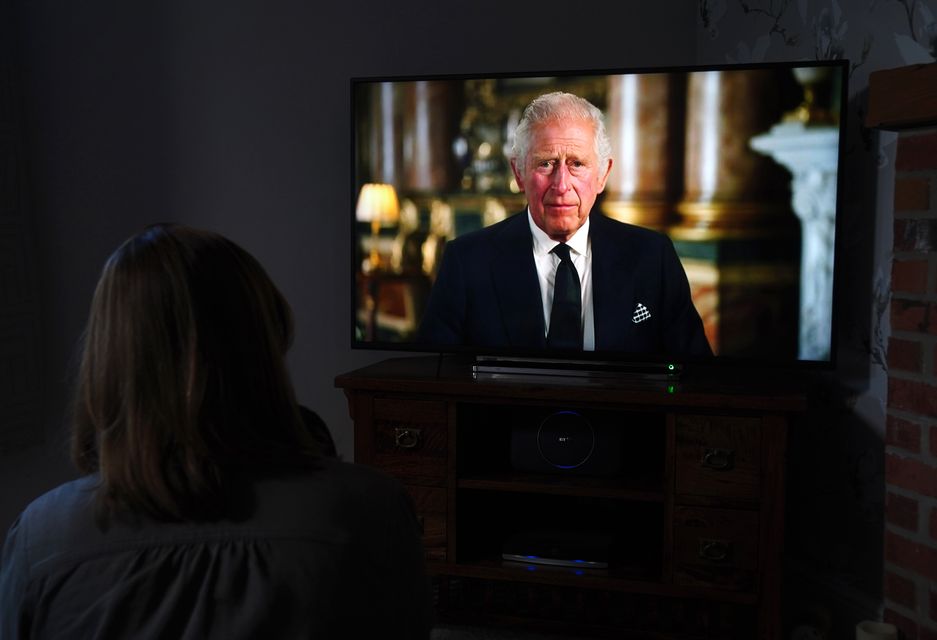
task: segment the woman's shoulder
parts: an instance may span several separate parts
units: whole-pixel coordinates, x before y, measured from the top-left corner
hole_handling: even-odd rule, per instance
[[[401,488],[402,484],[395,478],[374,467],[333,458],[323,460],[323,471],[326,476],[333,476],[344,480],[352,487],[360,485],[370,487],[380,486],[388,490],[395,490]]]
[[[23,511],[18,520],[21,526],[25,524],[38,533],[43,530],[52,532],[70,529],[77,523],[93,522],[95,492],[99,479],[97,475],[92,474],[64,483],[50,490],[33,500]]]
[[[244,518],[202,523],[176,523],[156,522],[145,516],[112,519],[104,530],[96,519],[95,493],[100,481],[96,475],[87,476],[61,485],[37,498],[22,513],[9,531],[31,559],[60,555],[66,550],[80,554],[100,552],[102,548],[109,548],[148,544],[158,540],[165,544],[178,539],[240,535],[250,532],[259,536],[345,530],[366,527],[368,523],[408,519],[411,509],[407,492],[399,481],[373,468],[332,458],[323,458],[316,469],[269,474],[251,483],[242,499],[247,507]]]
[[[207,530],[221,529],[266,537],[311,537],[334,540],[349,540],[387,526],[405,527],[415,516],[411,499],[404,485],[398,480],[372,467],[343,461],[336,458],[321,458],[314,469],[300,470],[285,470],[281,473],[266,474],[251,484],[251,495],[244,498],[250,502],[245,519],[208,525]]]
[[[324,458],[315,471],[276,475],[259,482],[256,488],[258,505],[261,509],[267,504],[289,508],[289,504],[300,502],[310,506],[317,505],[340,504],[348,510],[373,511],[376,505],[405,498],[406,490],[398,480],[372,467],[343,461],[333,458]]]
[[[95,523],[94,496],[98,478],[92,475],[64,483],[33,500],[20,514],[6,533],[3,549],[4,557],[3,564],[11,564],[17,559],[24,561],[24,566],[29,566],[61,555],[64,550],[72,545],[81,544],[98,535]]]

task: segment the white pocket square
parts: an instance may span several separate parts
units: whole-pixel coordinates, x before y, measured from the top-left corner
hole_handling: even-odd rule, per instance
[[[635,324],[642,322],[651,318],[651,315],[649,311],[646,306],[639,302],[636,307],[633,315],[632,320]]]

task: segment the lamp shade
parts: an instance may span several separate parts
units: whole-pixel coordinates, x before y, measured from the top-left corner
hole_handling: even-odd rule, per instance
[[[399,203],[394,187],[388,184],[368,183],[362,186],[359,195],[356,208],[356,219],[362,222],[395,223],[399,217]]]

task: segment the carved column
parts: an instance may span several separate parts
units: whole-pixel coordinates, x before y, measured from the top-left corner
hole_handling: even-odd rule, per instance
[[[607,123],[614,161],[602,208],[607,215],[629,223],[660,229],[666,228],[673,218],[675,205],[680,193],[683,166],[680,162],[684,131],[682,101],[686,78],[683,74],[610,75],[608,90]]]
[[[839,136],[837,127],[805,127],[802,123],[790,122],[775,126],[770,133],[754,138],[751,143],[752,148],[773,158],[791,171],[793,178],[792,206],[802,224],[802,244],[800,289],[799,358],[813,360],[827,360],[830,354],[832,327],[832,301],[835,219]]]

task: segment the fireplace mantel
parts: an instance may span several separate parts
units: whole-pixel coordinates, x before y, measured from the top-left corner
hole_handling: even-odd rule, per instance
[[[888,130],[899,130],[937,125],[937,63],[914,65],[885,70],[876,71],[870,74],[869,82],[868,111],[866,122],[867,127]]]

